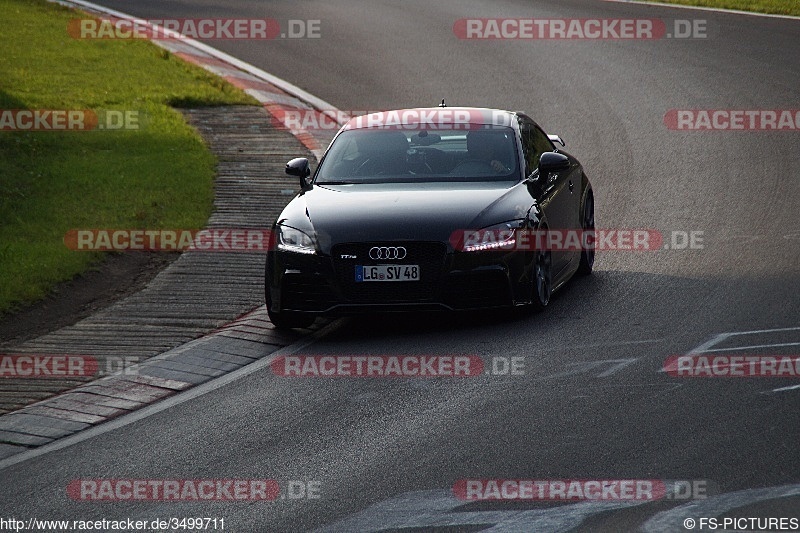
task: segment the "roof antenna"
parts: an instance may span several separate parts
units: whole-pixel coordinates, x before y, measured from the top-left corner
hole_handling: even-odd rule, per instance
[[[440,105],[437,107],[447,107],[445,101],[445,99],[443,98]]]

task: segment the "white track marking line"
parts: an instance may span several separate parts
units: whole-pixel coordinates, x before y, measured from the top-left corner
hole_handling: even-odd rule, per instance
[[[759,345],[743,346],[727,348],[708,349],[701,353],[709,353],[722,352],[755,349],[778,347],[796,346],[800,346],[800,342],[792,342],[790,343],[780,343]]]
[[[794,386],[790,386],[774,389],[770,391],[762,391],[761,394],[769,394],[783,392],[791,391],[800,389],[800,385],[792,385]]]
[[[309,336],[270,355],[233,372],[191,388],[186,391],[149,405],[130,413],[37,448],[11,456],[0,462],[0,470],[28,460],[75,444],[132,423],[217,389],[267,366],[277,357],[294,353],[308,346],[335,327],[331,324]],[[327,113],[336,114],[339,110],[327,102],[303,90],[287,81],[270,74],[256,67],[193,39],[183,38],[183,42],[211,56],[235,66],[241,70],[265,81]],[[55,3],[69,7],[81,7],[119,18],[130,20],[142,20],[136,17],[83,0],[52,0]]]
[[[230,373],[188,389],[184,391],[155,402],[130,413],[100,424],[34,449],[14,455],[0,461],[0,471],[8,467],[79,443],[131,424],[211,392],[266,368],[277,358],[295,353],[306,348],[327,334],[339,328],[341,324],[337,321],[330,324],[288,346]]]
[[[726,348],[710,348],[713,346],[731,337],[748,335],[795,331],[800,331],[800,327],[788,327],[784,328],[779,328],[734,332],[720,333],[688,352],[687,355],[696,355],[706,353],[710,353],[731,352],[735,351],[794,346],[800,346],[800,342],[779,343],[756,345],[742,346]],[[760,392],[759,394],[770,394],[791,391],[800,389],[800,385],[794,385]],[[663,368],[660,372],[666,372]],[[614,0],[605,0],[608,1],[616,1]]]
[[[334,106],[283,79],[268,73],[252,65],[196,40],[182,36],[181,41],[214,57],[235,66],[239,69],[270,83],[323,111],[329,110],[335,114],[338,110]],[[69,6],[77,5],[116,17],[131,20],[143,20],[137,17],[83,0],[54,0],[58,3]],[[157,24],[152,26],[158,28]]]
[[[196,40],[181,35],[180,42],[185,45],[231,65],[257,78],[262,80],[303,101],[322,113],[334,119],[347,116],[338,109],[326,101],[312,94],[281,78]],[[83,0],[48,0],[69,7],[79,7],[122,19],[142,21],[143,19]],[[276,104],[280,105],[280,101],[272,101],[269,97],[259,96],[250,89],[245,91],[263,104]],[[318,160],[322,157],[325,147],[315,148],[308,148]],[[306,130],[292,128],[291,133],[295,136],[307,134],[316,140],[314,136]],[[169,51],[168,43],[163,43],[157,39],[151,39],[150,42]],[[154,28],[161,29],[161,25],[147,24]],[[201,64],[200,67],[213,72],[213,70]]]
[[[703,353],[712,346],[713,346],[726,339],[732,334],[728,333],[722,333],[716,335],[709,340],[694,348],[687,353],[687,355],[691,355],[696,354]]]
[[[768,329],[747,331],[728,333],[728,335],[734,336],[754,334],[770,333],[775,332],[796,331],[800,331],[800,327],[788,327],[784,328]]]
[[[753,349],[757,349],[775,347],[800,346],[800,342],[784,343],[778,343],[758,345],[735,347],[720,349],[721,348],[711,349],[711,347],[725,340],[730,337],[759,334],[794,331],[800,331],[800,327],[788,327],[784,328],[767,329],[721,333],[716,335],[707,341],[687,352],[687,355],[693,355],[703,353],[707,353]]]

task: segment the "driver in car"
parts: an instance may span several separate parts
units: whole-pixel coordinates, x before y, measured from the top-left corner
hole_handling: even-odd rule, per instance
[[[483,131],[472,131],[467,134],[467,150],[469,159],[485,162],[498,174],[508,172],[508,169],[498,157],[498,139],[496,135]]]

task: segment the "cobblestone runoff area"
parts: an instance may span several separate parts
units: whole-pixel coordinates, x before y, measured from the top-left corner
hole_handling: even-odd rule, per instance
[[[274,352],[322,326],[320,321],[307,331],[278,332],[272,327],[263,305],[264,253],[187,251],[156,276],[146,288],[70,326],[3,350],[3,354],[34,355],[72,354],[92,357],[101,371],[122,361],[138,362],[124,372],[106,376],[97,375],[78,378],[0,378],[0,459],[69,435],[234,370]],[[283,173],[286,161],[297,156],[314,157],[307,147],[288,131],[274,127],[266,108],[255,106],[232,106],[181,110],[219,158],[215,188],[215,209],[206,227],[269,229],[277,214],[299,189],[298,180]]]

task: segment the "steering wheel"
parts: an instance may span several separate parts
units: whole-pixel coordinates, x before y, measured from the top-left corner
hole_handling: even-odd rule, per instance
[[[412,174],[434,174],[433,170],[430,166],[426,161],[420,161],[412,164],[412,168],[407,171]]]
[[[355,175],[362,175],[367,173],[374,175],[379,175],[385,173],[385,169],[380,170],[372,172],[366,172],[368,169],[368,164],[373,163],[374,158],[368,157],[357,166],[354,170],[352,174]]]

